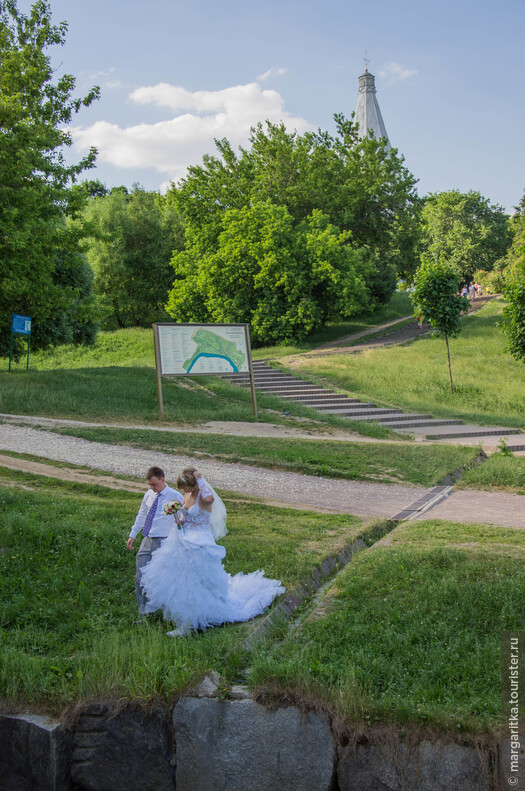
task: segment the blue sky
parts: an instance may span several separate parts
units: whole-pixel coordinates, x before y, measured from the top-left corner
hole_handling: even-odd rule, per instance
[[[227,136],[234,144],[246,144],[249,127],[258,121],[283,119],[289,128],[334,130],[333,112],[353,113],[357,102],[357,78],[364,68],[363,56],[367,51],[370,71],[376,76],[377,96],[391,142],[405,157],[406,165],[419,180],[419,194],[451,189],[476,190],[511,212],[525,190],[525,128],[523,35],[525,15],[524,0],[503,0],[497,5],[484,0],[443,0],[439,3],[410,0],[363,2],[332,0],[221,0],[104,0],[51,0],[54,21],[68,21],[67,45],[52,52],[56,70],[76,75],[78,94],[99,83],[103,98],[76,116],[74,135],[77,157],[91,143],[99,149],[98,167],[92,173],[110,186],[139,182],[148,189],[163,188],[206,152],[214,153],[213,137]]]

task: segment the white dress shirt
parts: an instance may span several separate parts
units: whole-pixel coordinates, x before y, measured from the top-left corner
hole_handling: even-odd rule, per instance
[[[174,516],[164,514],[164,507],[167,502],[175,500],[182,504],[183,500],[183,496],[176,490],[166,485],[159,493],[159,499],[156,511],[149,534],[151,538],[167,537],[169,533],[175,526]],[[140,507],[135,521],[128,537],[135,538],[142,528],[146,520],[146,517],[158,494],[150,488],[145,494]]]

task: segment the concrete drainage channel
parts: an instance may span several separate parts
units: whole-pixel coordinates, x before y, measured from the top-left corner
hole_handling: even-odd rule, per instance
[[[63,723],[33,714],[0,715],[0,787],[9,791],[190,791],[380,791],[429,791],[461,789],[472,791],[495,791],[502,786],[509,751],[507,742],[501,745],[484,737],[448,737],[426,729],[361,727],[341,722],[320,705],[261,705],[244,685],[225,689],[214,672],[172,707],[143,710],[136,706],[114,706],[101,702],[89,704]],[[246,646],[250,649],[267,638],[274,624],[291,618],[312,595],[311,608],[288,627],[293,631],[322,608],[322,596],[354,555],[372,546],[401,522],[425,512],[454,488],[444,482],[392,517],[370,526],[363,534],[313,570],[303,585],[285,598],[249,635]]]

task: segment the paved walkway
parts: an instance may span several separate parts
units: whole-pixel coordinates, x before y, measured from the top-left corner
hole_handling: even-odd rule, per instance
[[[175,480],[183,467],[192,465],[202,470],[213,485],[220,489],[304,508],[310,510],[318,508],[341,513],[350,513],[362,517],[389,517],[402,510],[426,491],[423,487],[390,485],[318,477],[254,467],[240,464],[233,464],[140,450],[126,446],[110,445],[23,427],[0,425],[0,449],[13,451],[125,475],[133,475],[142,478],[149,467],[155,464],[162,466],[171,482]]]
[[[433,518],[456,522],[489,523],[508,527],[525,528],[525,496],[499,491],[492,492],[469,489],[463,490],[454,490],[450,496],[432,507],[432,509],[415,518],[420,519]]]
[[[420,486],[402,486],[324,478],[214,461],[204,461],[185,457],[140,450],[131,447],[110,445],[51,433],[30,428],[0,424],[0,450],[8,450],[79,465],[120,475],[132,475],[141,478],[148,467],[156,463],[163,466],[170,480],[174,480],[184,466],[191,465],[200,467],[217,488],[252,497],[259,497],[268,502],[292,507],[354,514],[363,518],[392,517],[401,512],[409,512],[419,503],[426,504],[418,517],[414,511],[411,518],[436,518],[464,522],[485,522],[525,529],[525,497],[509,493],[468,490],[450,491],[449,487],[436,487],[430,491]],[[47,475],[57,474],[66,477],[67,471],[48,468],[37,463],[3,456],[0,460],[0,465]],[[79,469],[76,479],[96,482],[92,476]],[[119,481],[99,480],[104,485],[119,486]],[[432,499],[436,489],[443,489],[443,500],[439,493]],[[133,484],[133,489],[144,489]]]

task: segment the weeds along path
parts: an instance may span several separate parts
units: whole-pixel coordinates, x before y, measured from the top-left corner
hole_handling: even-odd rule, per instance
[[[203,461],[188,457],[135,449],[130,447],[105,444],[28,428],[4,424],[0,426],[0,450],[6,450],[78,465],[122,475],[130,475],[142,478],[149,467],[155,464],[162,466],[168,479],[174,481],[184,466],[198,466],[216,488],[308,509],[322,509],[364,517],[388,517],[400,511],[427,492],[422,486],[393,485],[325,478],[214,461]]]

